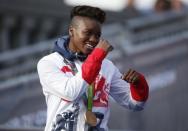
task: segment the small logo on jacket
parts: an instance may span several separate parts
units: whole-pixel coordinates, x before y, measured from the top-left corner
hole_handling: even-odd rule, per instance
[[[99,107],[104,107],[108,106],[108,102],[109,90],[109,84],[106,83],[106,79],[101,75],[99,74],[96,79],[94,85],[95,86],[94,91],[94,96],[93,103],[94,101],[94,106]]]
[[[73,104],[73,105],[71,109],[64,112],[56,115],[56,120],[53,125],[52,131],[61,131],[62,129],[66,131],[76,131],[77,121],[77,120],[79,113],[79,105],[80,104],[77,103]]]

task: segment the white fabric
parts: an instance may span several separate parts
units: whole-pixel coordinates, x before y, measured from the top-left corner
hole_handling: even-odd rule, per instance
[[[43,57],[38,63],[37,68],[44,95],[45,95],[47,106],[47,119],[46,124],[45,131],[52,131],[52,129],[55,131],[55,128],[53,128],[54,123],[57,129],[58,126],[62,126],[70,130],[83,131],[87,131],[87,124],[85,124],[85,120],[84,115],[87,109],[82,97],[85,92],[87,95],[87,89],[88,85],[86,81],[82,79],[82,72],[81,70],[82,62],[78,61],[74,61],[79,72],[74,76],[70,71],[65,73],[61,71],[61,68],[66,65],[63,60],[63,57],[56,52]],[[102,113],[104,116],[100,125],[100,127],[108,131],[107,125],[110,112],[108,101],[110,95],[121,105],[129,109],[138,110],[142,109],[144,105],[144,102],[138,102],[134,100],[131,96],[129,84],[123,80],[120,79],[122,74],[119,71],[109,60],[105,59],[103,61],[99,75],[105,78],[105,84],[102,93],[100,91],[96,92],[94,99],[99,100],[99,105],[93,107],[93,112],[97,112],[100,114]],[[67,124],[62,125],[62,123],[57,121],[57,118],[64,118],[67,112],[74,112],[74,129],[69,129]],[[104,98],[99,98],[100,95]],[[63,129],[60,130],[63,131]],[[100,81],[100,76],[99,79]]]

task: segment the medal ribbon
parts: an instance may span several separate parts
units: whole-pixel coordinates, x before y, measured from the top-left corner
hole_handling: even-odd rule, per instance
[[[88,111],[92,111],[93,103],[93,82],[90,86],[89,84],[88,91],[88,103],[87,101],[88,104],[87,105]]]

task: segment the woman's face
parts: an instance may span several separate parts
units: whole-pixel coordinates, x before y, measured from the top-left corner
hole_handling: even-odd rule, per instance
[[[90,54],[95,47],[98,43],[100,39],[101,33],[101,24],[95,20],[90,18],[84,17],[76,16],[74,23],[71,27],[70,25],[69,32],[70,39],[69,48],[72,50],[78,52],[80,52],[87,55]]]

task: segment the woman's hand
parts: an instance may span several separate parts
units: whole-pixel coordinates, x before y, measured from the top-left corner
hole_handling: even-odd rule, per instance
[[[111,45],[110,44],[107,40],[101,39],[97,45],[96,48],[100,48],[107,52],[107,53],[113,50],[113,46]]]
[[[139,73],[132,69],[129,69],[127,73],[126,73],[122,76],[123,77],[121,78],[129,83],[133,84],[137,84],[139,81]]]
[[[90,125],[91,126],[96,126],[97,124],[97,119],[94,113],[90,111],[86,111],[85,118],[86,116],[85,120],[86,118],[86,123]]]

